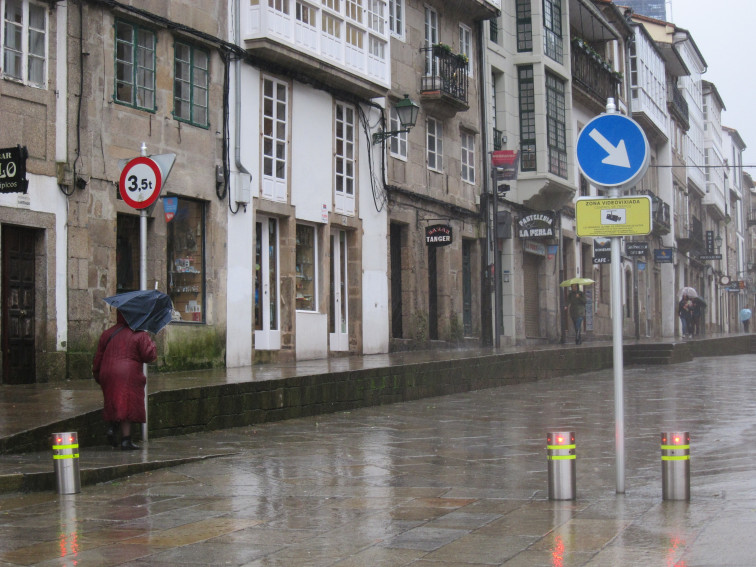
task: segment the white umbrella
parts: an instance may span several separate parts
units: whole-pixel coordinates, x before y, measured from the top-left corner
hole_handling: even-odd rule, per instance
[[[690,300],[698,297],[697,291],[692,287],[686,286],[681,289],[678,295],[679,299],[681,300],[683,296],[687,296]]]

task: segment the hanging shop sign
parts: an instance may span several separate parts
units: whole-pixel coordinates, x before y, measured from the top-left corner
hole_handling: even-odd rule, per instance
[[[0,149],[0,193],[26,193],[28,188],[28,181],[26,178],[26,161],[28,157],[28,152],[26,147],[19,146]]]
[[[708,230],[705,232],[706,254],[714,254],[715,241],[714,232],[713,230]]]
[[[648,251],[649,247],[648,242],[628,241],[625,245],[626,252],[628,256],[645,256]]]
[[[654,259],[656,263],[673,263],[674,251],[672,248],[662,248],[660,249],[654,249]]]
[[[426,226],[425,233],[426,245],[430,247],[437,247],[446,246],[452,243],[453,234],[451,225],[439,225]]]
[[[535,213],[522,217],[518,221],[518,234],[520,239],[541,238],[549,238],[555,236],[555,216],[551,213],[545,213]]]
[[[546,257],[547,251],[546,245],[542,243],[535,241],[531,240],[527,240],[523,242],[522,247],[523,252],[525,252],[536,255]]]
[[[592,264],[607,264],[611,263],[611,238],[594,238],[594,252],[592,260]]]
[[[492,174],[498,193],[507,192],[510,188],[506,181],[516,180],[518,175],[519,161],[519,152],[514,150],[498,150],[491,153]]]

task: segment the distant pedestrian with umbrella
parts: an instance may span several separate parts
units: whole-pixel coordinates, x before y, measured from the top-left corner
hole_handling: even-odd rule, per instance
[[[582,340],[582,328],[586,313],[586,300],[584,292],[580,289],[580,285],[590,285],[595,281],[587,278],[572,278],[561,283],[559,287],[565,287],[569,285],[571,289],[567,298],[567,304],[564,309],[568,312],[573,324],[575,331],[575,344],[581,344]]]
[[[743,327],[744,333],[749,333],[750,320],[752,316],[752,312],[747,306],[740,310],[740,319],[742,323]]]
[[[122,450],[140,449],[131,440],[131,423],[146,423],[145,389],[146,377],[143,371],[143,364],[153,362],[158,357],[155,343],[146,331],[157,332],[170,322],[173,306],[168,296],[156,290],[146,290],[121,294],[104,299],[107,303],[117,308],[117,324],[103,332],[99,340],[93,363],[93,375],[103,391],[104,402],[103,419],[110,424],[107,438],[114,447],[120,446]],[[117,439],[118,432],[121,437],[119,443]]]
[[[679,294],[680,298],[678,305],[678,314],[681,324],[681,333],[683,338],[692,338],[694,331],[694,308],[693,299],[698,297],[698,294],[694,288],[687,286],[681,289]]]

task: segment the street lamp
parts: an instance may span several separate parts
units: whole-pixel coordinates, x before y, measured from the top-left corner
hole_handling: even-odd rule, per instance
[[[401,129],[394,131],[380,131],[373,134],[373,143],[376,144],[398,134],[409,132],[410,129],[415,126],[420,106],[410,99],[408,94],[405,94],[403,99],[396,103],[394,107],[397,113],[400,123]]]
[[[715,241],[715,245],[718,251],[721,249],[722,244],[723,240],[720,234],[718,232],[717,235],[714,240]]]

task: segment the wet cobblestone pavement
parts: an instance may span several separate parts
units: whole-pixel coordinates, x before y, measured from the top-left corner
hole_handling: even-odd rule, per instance
[[[337,567],[574,566],[753,566],[752,536],[756,531],[756,415],[755,354],[699,359],[677,365],[625,368],[625,494],[616,494],[613,371],[608,370],[493,389],[244,428],[150,441],[142,452],[162,452],[175,457],[204,455],[210,458],[82,488],[82,493],[64,497],[51,492],[0,495],[0,565],[93,566],[243,565],[253,567]],[[671,429],[691,432],[691,501],[662,501],[659,433]],[[547,491],[546,431],[575,430],[577,447],[577,500],[549,501]],[[97,448],[102,461],[139,458]]]

